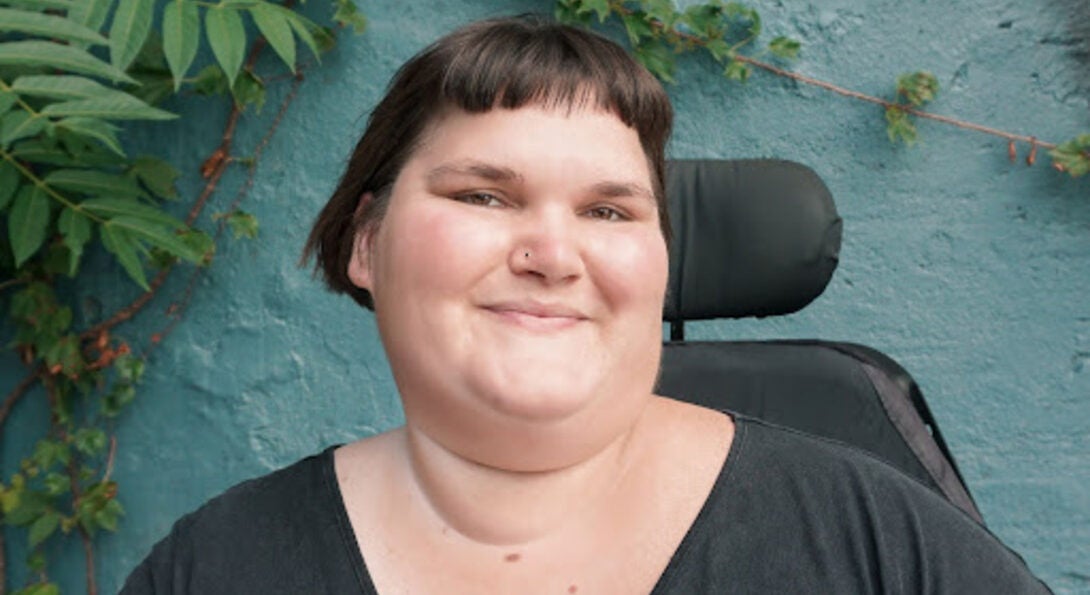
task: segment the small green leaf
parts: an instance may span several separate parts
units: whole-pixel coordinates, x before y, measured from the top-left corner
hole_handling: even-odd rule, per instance
[[[15,110],[0,117],[0,146],[5,148],[17,140],[35,135],[42,131],[46,123],[46,119],[39,116],[31,116],[28,112],[21,110]]]
[[[230,213],[222,213],[213,216],[213,220],[225,220],[231,229],[236,239],[241,238],[253,239],[257,237],[259,226],[257,218],[253,215],[240,210],[237,210]]]
[[[51,472],[43,480],[46,494],[52,496],[56,496],[65,492],[68,491],[70,484],[68,478],[61,474],[56,472]]]
[[[14,257],[16,267],[20,266],[36,253],[44,241],[49,221],[49,199],[39,187],[29,185],[23,187],[17,195],[8,218],[8,233]]]
[[[100,119],[80,117],[64,118],[57,122],[55,126],[69,131],[75,134],[94,139],[100,142],[120,157],[124,157],[125,155],[116,134],[120,129]]]
[[[111,62],[120,70],[126,70],[140,51],[151,29],[153,2],[149,0],[120,0],[114,15],[110,30],[109,39]]]
[[[96,32],[82,25],[67,18],[46,14],[42,14],[0,7],[0,32],[12,32],[29,35],[100,45],[105,45],[108,41]]]
[[[193,80],[193,91],[198,94],[203,95],[219,95],[227,92],[229,88],[223,71],[216,64],[210,64],[199,71]]]
[[[0,161],[0,211],[4,210],[16,192],[21,176],[16,168],[6,161]]]
[[[232,90],[232,94],[235,100],[236,104],[243,107],[251,104],[255,105],[256,111],[260,112],[265,102],[266,95],[264,83],[257,77],[248,71],[243,71],[236,80]]]
[[[32,523],[29,529],[28,539],[30,548],[35,548],[51,535],[57,528],[61,518],[59,514],[53,511],[44,514]]]
[[[293,73],[295,72],[296,52],[295,42],[291,26],[281,12],[277,10],[267,3],[263,2],[250,8],[251,15],[260,32],[285,64]]]
[[[669,83],[674,82],[673,74],[675,65],[674,55],[668,46],[656,39],[649,39],[634,48],[634,52],[638,61],[653,74],[662,81]]]
[[[170,0],[164,8],[163,23],[163,50],[174,80],[174,90],[178,90],[185,75],[197,54],[201,33],[197,3],[191,0]]]
[[[786,59],[793,59],[797,57],[801,47],[800,41],[780,36],[773,39],[769,44],[769,50],[778,57]]]
[[[360,34],[364,32],[368,23],[367,18],[361,13],[353,0],[337,0],[336,3],[337,8],[333,17],[334,21],[344,26],[351,26],[356,34]]]
[[[70,11],[74,10],[74,0],[3,0],[4,4],[11,6],[24,8],[38,11],[53,10]]]
[[[939,87],[938,79],[932,74],[924,70],[901,75],[897,79],[897,95],[904,98],[911,106],[918,107],[933,100],[937,94]]]
[[[747,81],[751,73],[751,68],[741,60],[735,59],[729,62],[725,68],[723,73],[726,78],[743,82]]]
[[[100,235],[104,247],[116,256],[118,261],[133,281],[146,290],[150,289],[141,263],[136,251],[135,243],[124,231],[104,224],[100,229]]]
[[[93,456],[103,451],[107,443],[107,438],[105,432],[97,428],[82,428],[74,434],[73,438],[76,449],[85,455],[89,456]]]
[[[885,115],[887,122],[887,135],[891,143],[895,143],[901,141],[910,146],[917,142],[918,134],[915,126],[912,122],[908,113],[901,108],[896,106],[890,106],[885,110]]]
[[[206,10],[205,19],[206,34],[213,53],[227,77],[228,83],[233,83],[242,65],[246,44],[246,36],[242,21],[236,9],[217,6]]]
[[[104,98],[94,98],[61,102],[47,105],[40,113],[47,116],[56,117],[80,117],[95,118],[105,120],[166,120],[178,118],[175,114],[150,106],[139,99],[126,94],[119,94]]]
[[[177,191],[174,184],[181,173],[169,163],[151,156],[140,156],[134,160],[129,173],[136,176],[154,195],[168,199],[173,199],[177,197]]]
[[[59,169],[51,172],[42,179],[45,183],[53,187],[85,194],[92,195],[113,197],[117,196],[136,197],[145,197],[146,195],[136,182],[128,177],[92,169]],[[118,200],[114,198],[98,200]]]
[[[38,66],[85,74],[131,83],[136,83],[133,79],[112,65],[102,61],[80,48],[46,41],[31,40],[0,42],[0,65],[13,65],[23,67],[33,67]]]
[[[1074,178],[1080,177],[1090,172],[1090,134],[1082,134],[1057,146],[1056,148],[1049,151],[1055,169],[1066,172]]]
[[[621,13],[621,19],[629,39],[630,44],[633,46],[639,45],[642,39],[654,36],[654,29],[647,20],[645,14],[639,11],[635,11],[630,13]]]
[[[84,247],[91,237],[91,221],[84,215],[71,208],[65,208],[58,220],[58,230],[62,234],[64,244],[69,250],[69,259],[68,276],[75,277]]]

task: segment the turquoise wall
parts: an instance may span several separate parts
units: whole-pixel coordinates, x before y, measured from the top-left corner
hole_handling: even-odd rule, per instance
[[[1090,180],[1073,181],[1043,165],[1011,164],[1002,140],[923,121],[921,143],[910,150],[887,143],[880,108],[757,72],[747,85],[728,84],[709,59],[686,58],[670,91],[677,105],[677,128],[669,151],[672,157],[780,157],[807,163],[827,180],[846,223],[841,266],[827,292],[802,313],[780,319],[699,325],[689,330],[692,338],[815,337],[868,343],[895,356],[916,376],[937,415],[990,527],[1058,592],[1090,592],[1090,202]],[[222,241],[215,264],[199,278],[191,305],[163,344],[152,353],[141,395],[117,427],[118,455],[114,472],[128,513],[118,532],[99,539],[98,562],[102,592],[112,592],[178,516],[242,479],[262,474],[324,447],[393,427],[402,418],[371,315],[344,298],[328,295],[296,263],[309,223],[332,189],[369,110],[396,66],[443,32],[479,16],[548,10],[549,1],[409,1],[369,0],[360,5],[373,24],[363,37],[348,37],[308,78],[260,164],[245,207],[261,219],[257,241]],[[785,33],[804,43],[794,70],[868,93],[886,94],[898,73],[927,68],[943,86],[933,111],[1058,142],[1090,128],[1090,6],[1083,0],[1000,1],[844,0],[793,2],[753,1],[765,20],[766,38]],[[197,100],[186,105],[190,128],[159,124],[144,129],[139,150],[155,151],[184,166],[183,195],[194,197],[201,184],[196,170],[217,141],[226,114],[218,102]],[[137,291],[109,260],[95,256],[96,286],[79,295],[81,318],[92,321],[132,299]],[[3,437],[4,469],[26,454],[47,420],[39,397],[22,402]],[[122,333],[139,346],[168,322],[165,311],[185,288],[183,273]],[[49,551],[66,592],[82,591],[82,550],[75,541]],[[236,145],[248,152],[268,126],[287,87],[279,85],[262,113],[243,122]],[[241,168],[226,176],[208,213],[225,210],[245,179]],[[16,585],[24,579],[24,550],[9,531],[9,568]],[[17,363],[0,363],[5,388],[22,376]],[[311,2],[308,11],[324,17],[325,3]]]

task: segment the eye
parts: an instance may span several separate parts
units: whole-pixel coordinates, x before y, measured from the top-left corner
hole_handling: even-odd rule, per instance
[[[610,206],[597,206],[586,211],[586,214],[591,218],[609,221],[621,221],[628,220],[628,217],[620,211]]]
[[[452,197],[457,201],[472,205],[491,207],[500,207],[504,204],[499,198],[492,194],[487,192],[469,192],[467,193],[459,194]]]

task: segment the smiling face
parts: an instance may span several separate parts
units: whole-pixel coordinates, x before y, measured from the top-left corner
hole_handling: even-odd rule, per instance
[[[523,107],[471,114],[455,109],[435,123],[397,177],[385,216],[376,229],[359,235],[348,273],[353,283],[372,292],[380,333],[402,397],[408,423],[451,450],[487,464],[526,470],[554,467],[601,446],[633,422],[649,398],[659,363],[662,309],[668,266],[647,160],[636,132],[609,112],[591,109]]]

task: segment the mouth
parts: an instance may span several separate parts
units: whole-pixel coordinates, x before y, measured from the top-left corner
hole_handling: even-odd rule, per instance
[[[536,331],[552,331],[568,329],[590,319],[587,315],[576,309],[560,304],[551,304],[528,300],[526,301],[511,301],[494,303],[483,306],[483,309],[492,314],[503,322]]]

